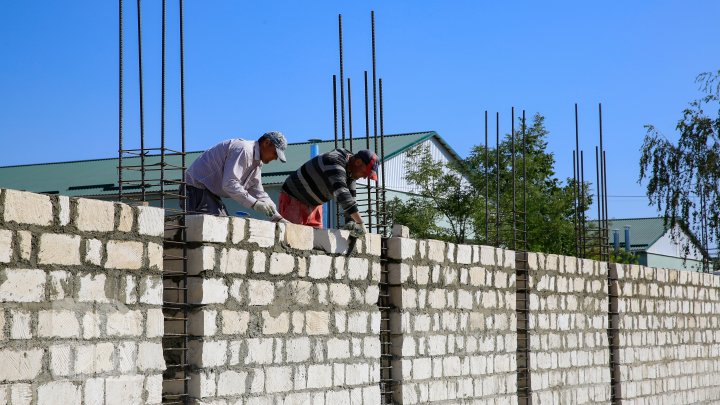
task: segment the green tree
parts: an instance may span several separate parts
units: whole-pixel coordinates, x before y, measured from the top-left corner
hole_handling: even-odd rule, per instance
[[[664,215],[666,223],[672,231],[673,236],[677,237],[678,229],[675,225],[687,224],[691,232],[697,235],[704,258],[704,270],[709,271],[709,258],[707,253],[713,244],[716,250],[720,244],[720,71],[713,73],[703,73],[695,79],[704,95],[700,99],[690,102],[676,126],[679,136],[677,143],[670,141],[652,125],[646,125],[646,133],[641,150],[639,182],[647,179],[646,193],[650,202]],[[683,243],[683,254],[686,259],[692,249],[691,242]],[[714,116],[706,113],[706,109],[712,109]]]

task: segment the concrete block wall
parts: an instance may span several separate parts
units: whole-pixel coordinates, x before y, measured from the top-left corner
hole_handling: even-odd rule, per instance
[[[191,216],[187,220],[191,244],[189,271],[201,275],[191,283],[190,300],[205,305],[192,314],[189,325],[192,333],[201,337],[193,339],[190,346],[190,361],[198,368],[191,381],[191,394],[205,404],[223,405],[238,404],[379,404],[380,314],[377,304],[380,272],[380,237],[373,234],[358,242],[353,255],[346,256],[349,234],[344,231],[314,230],[306,226],[276,224],[252,219]]]
[[[165,367],[161,342],[163,333],[162,294],[162,258],[163,210],[94,200],[42,195],[0,188],[0,404],[23,405],[157,404],[161,402],[162,371]]]
[[[394,237],[388,240],[389,272],[390,296],[399,311],[392,314],[393,343],[392,347],[397,358],[393,365],[394,379],[401,382],[395,393],[395,403],[411,404],[444,403],[516,403],[517,370],[516,363],[517,334],[516,329],[515,252],[483,246],[460,245],[432,240],[416,240],[405,237]]]
[[[611,270],[617,272],[619,297],[619,364],[622,395],[626,402],[640,404],[691,404],[720,402],[720,277],[709,274],[629,265],[613,265]]]
[[[610,373],[608,335],[608,264],[586,259],[548,254],[530,253],[528,257],[529,272],[530,372],[532,404],[557,404],[610,403]]]

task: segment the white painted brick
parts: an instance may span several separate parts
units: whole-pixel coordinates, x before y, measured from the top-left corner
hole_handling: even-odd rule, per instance
[[[190,303],[199,304],[221,304],[226,302],[228,298],[228,287],[223,279],[207,278],[208,279],[190,278],[188,282],[188,299]]]
[[[247,220],[243,218],[235,217],[230,218],[231,233],[232,237],[231,240],[233,244],[237,244],[245,239],[246,235],[245,227],[246,227]]]
[[[140,284],[140,302],[153,305],[162,305],[163,299],[163,285],[161,276],[144,276]]]
[[[80,237],[75,235],[55,234],[43,234],[40,238],[40,248],[38,258],[38,262],[42,264],[80,265]]]
[[[14,222],[22,224],[33,224],[43,226],[48,226],[52,224],[53,220],[53,213],[51,201],[49,196],[32,193],[6,189],[5,194],[4,221],[9,222]]]
[[[288,254],[282,253],[273,253],[270,258],[270,266],[269,270],[270,274],[277,275],[282,275],[291,273],[294,269],[295,265],[294,257]]]
[[[38,405],[54,405],[58,404],[69,405],[81,405],[82,395],[80,387],[72,382],[67,381],[63,382],[59,381],[53,381],[40,385],[38,388]]]
[[[160,404],[162,401],[162,384],[163,380],[161,374],[155,374],[157,375],[148,376],[145,380],[145,391],[147,399],[146,404],[150,405],[153,404]]]
[[[141,235],[145,235],[159,237],[164,237],[164,209],[156,207],[146,206],[137,206],[138,214],[138,231]]]
[[[108,336],[139,336],[143,334],[142,323],[143,318],[141,310],[128,310],[126,311],[122,311],[109,313],[107,316],[106,332]]]
[[[351,293],[350,286],[343,284],[330,284],[329,289],[329,298],[332,303],[342,306],[347,306],[351,299]]]
[[[214,269],[215,263],[215,249],[210,246],[200,246],[202,247],[188,250],[188,273],[191,275],[195,275],[200,274],[201,271],[209,271]]]
[[[110,232],[114,230],[114,203],[106,201],[79,198],[77,201],[77,212],[76,225],[80,231],[95,232]]]
[[[163,249],[162,245],[152,242],[147,243],[147,249],[148,261],[150,269],[153,270],[162,271],[164,266],[163,265]]]
[[[404,238],[394,237],[389,239],[388,240],[388,257],[395,259],[406,259],[413,258],[415,254],[416,246],[416,241],[412,239]]]
[[[70,375],[72,362],[71,361],[72,348],[68,345],[53,345],[49,347],[50,363],[50,370],[54,377],[65,376]]]
[[[266,384],[266,391],[270,393],[285,392],[292,390],[292,367],[267,367]]]
[[[142,268],[143,258],[143,245],[141,242],[131,241],[109,241],[106,246],[107,254],[107,259],[105,265],[106,268],[115,269],[127,269],[134,270]]]
[[[306,314],[306,333],[309,335],[321,335],[329,333],[329,315],[327,312],[313,311],[308,311]]]
[[[262,322],[263,334],[267,335],[274,334],[278,334],[287,333],[290,327],[289,313],[285,312],[280,313],[275,316],[268,311],[262,311]]]
[[[288,339],[286,345],[286,353],[288,362],[302,362],[307,361],[310,357],[310,351],[311,347],[309,338],[305,337],[296,338]]]
[[[161,343],[140,342],[138,346],[138,354],[137,365],[140,370],[147,370],[151,369],[160,370],[165,370],[165,362],[163,356],[163,352]]]
[[[246,388],[247,373],[229,370],[220,373],[217,385],[217,396],[233,396],[245,394]]]
[[[208,215],[186,215],[187,236],[187,240],[191,242],[226,242],[228,234],[228,228],[229,218],[225,217],[219,217]]]
[[[216,372],[205,370],[198,370],[198,373],[190,374],[189,391],[190,395],[196,398],[202,399],[216,396]]]
[[[128,376],[108,377],[106,380],[106,405],[117,405],[140,404],[142,403],[142,399],[144,376],[140,375]]]
[[[13,248],[12,239],[12,232],[8,230],[0,229],[0,263],[9,263],[12,258]]]
[[[108,302],[105,291],[106,276],[103,274],[86,274],[80,278],[80,288],[78,294],[78,300],[81,302]]]
[[[153,308],[147,310],[146,331],[146,337],[149,338],[159,337],[163,336],[164,332],[164,318],[161,308]]]
[[[250,305],[254,306],[271,304],[275,297],[274,286],[272,282],[263,280],[248,280],[248,296]]]
[[[133,210],[132,207],[126,204],[118,204],[120,208],[120,217],[118,226],[118,230],[121,232],[128,233],[132,231],[134,220]]]
[[[114,369],[114,355],[115,349],[112,343],[99,343],[87,345],[77,347],[75,355],[75,373],[80,374],[92,374],[108,372]]]
[[[85,246],[84,259],[85,263],[92,264],[99,266],[101,265],[102,255],[102,242],[97,239],[87,239]]]
[[[248,219],[249,229],[249,233],[248,242],[256,244],[261,247],[269,247],[274,245],[275,241],[275,230],[276,224],[272,222],[253,219]]]
[[[234,311],[224,310],[221,312],[222,318],[222,334],[242,335],[246,333],[249,322],[249,313],[245,311]]]
[[[350,280],[366,280],[368,277],[370,268],[368,259],[352,257],[348,259],[348,276]]]
[[[38,337],[56,337],[65,338],[78,337],[79,335],[80,328],[78,320],[74,312],[65,310],[41,310],[38,314]]]
[[[11,320],[10,339],[28,339],[32,338],[31,323],[31,313],[29,312],[17,310],[10,310]]]
[[[100,378],[91,378],[85,380],[84,385],[84,397],[85,401],[84,405],[104,405],[105,401],[105,392],[104,394],[105,383],[104,379]]]
[[[191,364],[201,367],[216,367],[226,364],[227,358],[227,341],[200,341],[192,340],[189,344],[189,358]]]
[[[314,240],[313,247],[317,249],[323,250],[328,253],[346,253],[348,248],[349,231],[339,230],[318,229],[314,229]]]
[[[59,221],[61,226],[65,226],[69,224],[71,218],[70,205],[70,198],[66,196],[58,196],[59,208]]]
[[[292,223],[288,223],[283,225],[285,227],[284,238],[285,243],[292,248],[302,250],[312,250],[314,237],[313,228],[308,226],[298,225]]]
[[[69,273],[64,271],[51,271],[49,274],[49,289],[48,287],[49,292],[48,296],[50,301],[60,300],[72,294],[72,284],[68,281]]]
[[[247,345],[248,349],[247,356],[245,359],[245,364],[271,364],[273,361],[273,339],[269,338],[252,338],[247,340]]]
[[[308,368],[308,377],[307,388],[309,389],[328,388],[333,386],[332,373],[332,366],[328,365],[309,365]]]
[[[246,274],[248,267],[248,253],[246,250],[231,248],[226,249],[222,249],[220,255],[220,272],[228,274]]]
[[[30,260],[32,252],[32,236],[31,232],[27,231],[17,231],[19,251],[21,260]]]
[[[332,257],[327,256],[323,255],[310,255],[310,261],[308,275],[311,278],[318,279],[327,278],[329,277],[332,265]]]

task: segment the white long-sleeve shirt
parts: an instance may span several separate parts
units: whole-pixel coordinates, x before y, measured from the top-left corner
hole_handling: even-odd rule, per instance
[[[247,208],[251,208],[257,200],[266,201],[275,205],[263,188],[261,178],[261,170],[263,163],[260,159],[259,142],[239,139],[233,139],[219,143],[206,151],[186,170],[186,178],[187,184],[200,189],[207,189],[214,194],[220,197],[227,197],[231,198]]]

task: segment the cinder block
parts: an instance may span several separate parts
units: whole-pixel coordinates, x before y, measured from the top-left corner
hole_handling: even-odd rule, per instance
[[[164,317],[161,309],[159,308],[147,309],[146,319],[146,338],[152,338],[159,337],[163,336],[164,330]]]
[[[137,358],[137,345],[135,341],[125,341],[127,342],[122,342],[117,345],[117,364],[118,366],[116,371],[126,374],[135,374],[137,366],[136,362]]]
[[[101,331],[101,318],[99,313],[93,312],[86,312],[82,318],[83,338],[87,340],[100,337],[102,332]]]
[[[217,332],[217,312],[218,311],[206,308],[203,308],[191,313],[189,317],[188,328],[190,334],[194,336],[214,336]]]
[[[103,246],[101,241],[97,239],[87,239],[85,245],[84,260],[86,264],[91,264],[99,266],[101,265],[102,257],[102,248]]]
[[[359,333],[363,334],[368,332],[368,312],[353,312],[348,315],[348,332],[353,333]]]
[[[286,392],[292,390],[292,367],[268,367],[266,377],[266,391],[269,393]]]
[[[80,387],[73,382],[65,381],[53,381],[43,384],[38,387],[38,405],[54,405],[58,404],[69,405],[81,405],[82,395]]]
[[[245,311],[236,311],[224,310],[221,312],[222,318],[222,334],[239,335],[244,335],[247,331],[249,320],[249,313]]]
[[[323,250],[327,253],[340,254],[346,253],[348,248],[349,231],[340,230],[314,229],[314,248]]]
[[[246,274],[248,267],[248,252],[245,250],[233,248],[229,248],[225,249],[222,249],[220,255],[220,272],[228,274]]]
[[[140,302],[153,305],[162,305],[163,299],[163,290],[162,277],[158,275],[159,276],[147,276],[143,277],[140,286]]]
[[[248,351],[245,360],[245,364],[272,364],[273,360],[273,338],[252,338],[247,340]]]
[[[263,251],[256,251],[252,253],[252,273],[264,273],[266,270],[267,254]]]
[[[124,283],[124,289],[125,295],[123,298],[125,299],[124,303],[129,304],[133,304],[137,302],[137,277],[129,275],[124,277],[123,281]]]
[[[287,361],[292,363],[299,362],[303,362],[307,361],[310,357],[310,352],[311,346],[309,338],[305,337],[298,338],[288,339],[286,343],[286,351]]]
[[[288,254],[282,253],[273,253],[270,258],[270,266],[269,270],[270,274],[277,275],[281,275],[288,274],[294,271],[295,265],[295,261],[293,256]]]
[[[33,393],[34,391],[31,384],[21,383],[17,383],[9,386],[11,393],[10,400],[13,405],[17,404],[22,405],[30,405],[33,400]]]
[[[51,337],[66,338],[79,337],[79,333],[80,329],[78,320],[74,312],[65,310],[41,310],[38,314],[38,337]]]
[[[445,259],[446,246],[445,242],[434,240],[428,240],[428,258],[432,261],[443,263]]]
[[[146,377],[145,382],[145,391],[147,399],[145,404],[149,405],[160,404],[162,401],[162,385],[163,381],[162,374],[157,374]]]
[[[251,306],[266,305],[270,304],[275,299],[274,286],[272,282],[263,280],[248,280],[248,293],[249,303]]]
[[[105,382],[103,378],[91,378],[85,380],[84,385],[84,395],[85,401],[84,405],[105,405]]]
[[[43,226],[48,226],[52,224],[53,220],[53,215],[52,204],[49,196],[15,190],[5,189],[5,196],[4,219],[7,222],[13,222],[21,224],[31,224]]]
[[[143,332],[142,323],[143,318],[141,310],[129,310],[121,312],[119,311],[107,314],[106,334],[109,336],[141,336]]]
[[[107,259],[105,265],[106,268],[115,269],[123,269],[136,270],[142,268],[143,256],[143,245],[141,242],[131,241],[109,241],[106,246],[107,254]]]
[[[216,374],[214,371],[204,370],[198,370],[198,372],[190,374],[189,392],[192,397],[202,399],[216,396]]]
[[[308,366],[308,375],[307,388],[311,389],[328,388],[333,386],[332,373],[332,366],[328,365],[321,365],[312,365]]]
[[[31,318],[31,313],[26,311],[18,310],[10,310],[11,317],[10,334],[10,338],[15,340],[24,339],[32,339]]]
[[[103,274],[94,274],[90,273],[80,277],[80,288],[78,294],[78,300],[81,302],[109,302],[105,291],[106,285],[106,276]]]
[[[230,217],[231,235],[231,240],[233,244],[237,244],[245,240],[246,234],[246,229],[247,220],[243,218],[235,217]]]
[[[187,240],[191,242],[219,242],[223,243],[227,241],[229,219],[226,217],[219,217],[208,215],[186,215],[187,236]]]
[[[38,262],[42,264],[80,265],[80,237],[75,235],[55,234],[48,233],[40,236],[40,249],[38,257]]]
[[[8,269],[6,270],[0,270],[0,302],[37,302],[42,301],[45,297],[45,272],[41,270],[29,269]]]
[[[313,311],[308,311],[305,316],[306,320],[306,333],[309,335],[324,335],[329,333],[329,315],[327,312]]]
[[[190,364],[200,367],[218,367],[226,364],[227,360],[227,341],[205,341],[191,340],[189,344],[189,358]]]
[[[61,226],[65,226],[69,224],[71,218],[70,205],[70,198],[66,196],[58,196],[59,210],[59,222]]]
[[[344,359],[350,357],[350,341],[345,339],[332,338],[327,341],[327,353],[328,359]]]
[[[323,255],[311,255],[310,258],[310,262],[309,266],[308,275],[311,278],[317,279],[328,278],[330,274],[332,263],[332,257],[327,256]]]
[[[13,252],[12,243],[13,236],[11,231],[2,229],[0,231],[0,263],[8,263],[11,261]]]
[[[106,201],[79,198],[77,201],[77,217],[75,223],[80,231],[93,232],[110,232],[114,230],[114,203]]]
[[[373,233],[366,233],[364,239],[365,253],[369,255],[377,256],[381,256],[381,239],[382,239],[381,235]]]
[[[142,403],[142,396],[144,379],[144,375],[136,375],[130,376],[107,377],[105,386],[106,396],[106,405],[117,405],[138,404]]]
[[[261,315],[263,324],[262,325],[263,334],[267,335],[278,334],[283,334],[289,332],[290,324],[289,313],[285,312],[281,312],[276,316],[272,315],[269,311],[262,311]]]
[[[249,233],[248,242],[257,244],[260,247],[269,247],[275,245],[275,229],[276,225],[274,222],[252,219],[248,219]]]
[[[457,263],[464,264],[468,264],[472,263],[472,246],[461,244],[457,244]]]
[[[20,260],[30,260],[32,252],[32,236],[31,232],[27,231],[17,231],[18,243],[20,255]]]
[[[288,298],[290,298],[299,304],[304,305],[309,305],[312,299],[312,291],[313,283],[300,280],[296,281],[292,281],[287,284],[290,294]]]
[[[70,375],[72,362],[71,360],[72,348],[68,345],[53,345],[49,347],[50,363],[50,370],[53,376],[57,377]]]
[[[228,298],[228,287],[223,279],[209,278],[205,279],[195,278],[190,278],[188,282],[188,302],[195,304],[218,304],[225,303]]]
[[[138,214],[138,232],[142,235],[160,237],[164,237],[164,216],[165,210],[161,208],[148,206],[137,206]]]
[[[131,232],[134,224],[134,218],[133,211],[132,207],[126,204],[118,204],[120,211],[120,215],[118,227],[118,231],[122,232],[127,233]]]
[[[284,242],[288,244],[291,248],[302,250],[313,250],[313,240],[314,236],[312,227],[288,223],[283,225],[285,227],[284,238]]]
[[[364,363],[358,363],[354,364],[348,364],[345,371],[346,377],[346,385],[358,385],[367,384],[370,380],[369,376],[370,370],[369,365]]]
[[[343,284],[335,283],[329,285],[329,298],[331,303],[342,306],[347,306],[351,299],[351,290],[349,285]]]
[[[189,275],[196,275],[203,271],[209,271],[214,269],[215,263],[215,249],[211,246],[202,246],[198,248],[188,250],[188,262],[187,266]]]
[[[140,342],[138,346],[138,352],[137,365],[140,370],[165,370],[165,362],[163,356],[163,351],[161,343],[144,342]]]
[[[69,273],[65,271],[51,271],[49,274],[49,278],[48,282],[49,286],[49,292],[48,297],[50,301],[60,300],[65,298],[67,296],[71,296],[73,293],[72,289],[73,289],[72,283],[68,281],[69,277]]]
[[[235,396],[245,394],[246,388],[246,380],[248,376],[246,372],[239,372],[231,370],[220,372],[217,385],[217,396]]]
[[[76,374],[94,374],[108,372],[114,369],[114,355],[115,349],[112,343],[100,343],[87,345],[76,347],[75,362],[75,367],[74,369]]]
[[[352,257],[348,259],[348,276],[350,280],[366,280],[369,274],[370,268],[368,259]]]
[[[395,237],[410,238],[410,231],[408,227],[400,224],[394,224],[392,228],[392,236]]]
[[[164,269],[163,263],[163,246],[157,243],[149,242],[147,245],[148,262],[149,264],[150,270],[161,271]]]

